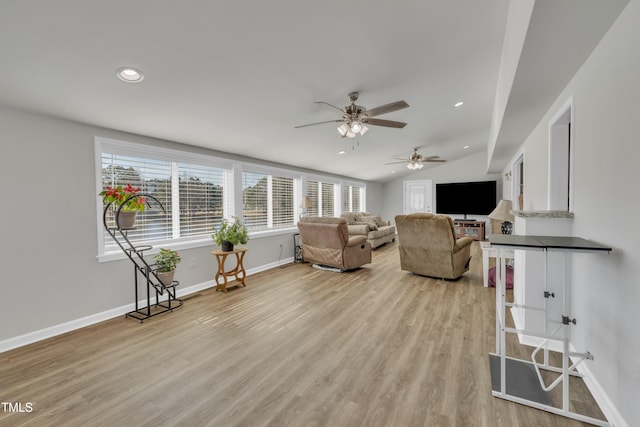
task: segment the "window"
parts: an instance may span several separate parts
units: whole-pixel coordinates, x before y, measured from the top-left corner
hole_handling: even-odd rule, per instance
[[[253,172],[242,172],[243,209],[242,215],[249,231],[257,231],[282,228],[287,228],[295,226],[294,179],[292,178]]]
[[[212,228],[220,223],[225,213],[224,193],[226,169],[216,165],[206,165],[206,157],[199,156],[191,158],[185,153],[175,152],[149,147],[115,142],[96,138],[96,145],[100,158],[100,176],[97,183],[100,191],[108,186],[113,187],[130,184],[141,189],[141,193],[148,195],[148,204],[143,212],[137,213],[136,228],[128,232],[128,238],[134,245],[143,242],[155,245],[168,242],[180,241],[209,240]],[[103,227],[101,209],[99,226],[101,240],[99,250],[99,255],[120,250]],[[114,225],[114,212],[110,210],[106,214],[107,225]]]
[[[362,193],[363,189],[359,186],[347,185],[343,185],[343,212],[359,212],[363,210],[361,203],[362,197]]]
[[[166,161],[155,161],[143,158],[102,152],[102,184],[101,188],[131,185],[141,189],[141,193],[153,196],[157,201],[149,198],[149,204],[144,211],[138,213],[136,221],[136,228],[128,232],[128,237],[132,243],[145,241],[150,242],[171,238],[172,230],[172,216],[165,214],[164,210],[171,213],[171,163]],[[116,245],[107,232],[103,228],[104,252],[109,252],[117,249]],[[111,226],[115,223],[114,216],[114,209],[107,212],[107,224]]]
[[[133,245],[151,245],[157,248],[166,245],[179,249],[212,244],[211,234],[224,218],[239,216],[243,218],[252,238],[289,232],[296,227],[301,197],[307,193],[313,204],[308,214],[320,216],[339,216],[343,204],[346,211],[360,211],[364,206],[365,186],[356,184],[344,186],[344,193],[337,179],[315,175],[311,177],[293,170],[235,161],[178,150],[95,137],[96,194],[108,186],[115,187],[130,184],[141,189],[141,193],[148,195],[149,205],[137,215],[135,228],[126,232]],[[98,258],[102,261],[118,259],[125,256],[103,227],[103,205],[99,196],[96,200],[97,214]],[[108,212],[106,218],[108,226],[115,225],[114,212]],[[301,182],[306,182],[306,187],[302,189]]]
[[[309,208],[309,214],[315,216],[327,216],[331,217],[336,215],[335,208],[335,184],[311,180],[307,180],[306,188],[306,192],[311,201],[311,208]]]
[[[213,227],[219,225],[224,216],[224,169],[184,163],[178,163],[180,214],[180,237],[186,237],[210,235]]]

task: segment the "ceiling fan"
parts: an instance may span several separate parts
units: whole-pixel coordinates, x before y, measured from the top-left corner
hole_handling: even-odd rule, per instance
[[[339,113],[342,117],[340,119],[324,121],[297,126],[294,128],[299,128],[321,124],[337,122],[343,123],[337,129],[342,137],[353,138],[359,135],[364,135],[368,130],[367,125],[371,125],[395,128],[402,128],[406,126],[406,123],[397,121],[378,119],[374,117],[409,107],[409,104],[403,100],[394,102],[370,109],[355,104],[359,95],[358,91],[347,94],[351,104],[343,108],[337,107],[322,101],[318,101],[314,102]]]
[[[447,162],[443,159],[440,159],[437,155],[425,157],[418,153],[418,148],[413,148],[412,152],[408,159],[396,162],[386,163],[386,165],[396,164],[401,163],[407,163],[407,168],[411,170],[418,170],[423,168],[423,163],[428,162]]]

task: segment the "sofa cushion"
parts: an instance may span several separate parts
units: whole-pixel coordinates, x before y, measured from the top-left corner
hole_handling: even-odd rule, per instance
[[[340,217],[346,220],[348,226],[349,225],[353,225],[356,220],[357,214],[352,212],[345,212],[341,214]]]
[[[358,224],[354,223],[352,224],[347,226],[349,235],[367,235],[369,231],[369,228],[367,224]]]
[[[388,222],[383,220],[380,216],[381,215],[375,215],[372,217],[377,227],[381,227],[389,225]]]
[[[386,236],[388,234],[386,230],[381,229],[377,229],[377,230],[370,231],[368,235],[368,239],[371,240]]]
[[[368,215],[370,216],[361,215],[359,221],[359,222],[366,223],[371,231],[374,231],[378,229],[378,226],[375,221],[373,216]]]

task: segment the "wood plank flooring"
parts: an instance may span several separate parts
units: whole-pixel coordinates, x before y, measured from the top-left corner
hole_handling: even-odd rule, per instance
[[[579,426],[583,423],[492,397],[488,353],[495,350],[494,289],[482,287],[481,254],[477,243],[473,244],[471,269],[459,281],[441,281],[400,271],[397,246],[390,243],[373,252],[373,263],[353,272],[339,273],[316,270],[308,264],[290,264],[248,277],[247,286],[231,289],[228,294],[208,290],[186,297],[183,308],[140,323],[130,319],[118,318],[28,346],[0,354],[0,401],[32,403],[31,413],[0,412],[0,426],[394,426]],[[573,399],[590,416],[602,416],[584,386]],[[527,350],[510,340],[510,355]]]

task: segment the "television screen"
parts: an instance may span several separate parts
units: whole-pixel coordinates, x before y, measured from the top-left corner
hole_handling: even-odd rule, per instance
[[[496,181],[484,181],[480,182],[442,183],[436,185],[436,212],[444,214],[483,215],[487,215],[492,212],[496,205]]]

